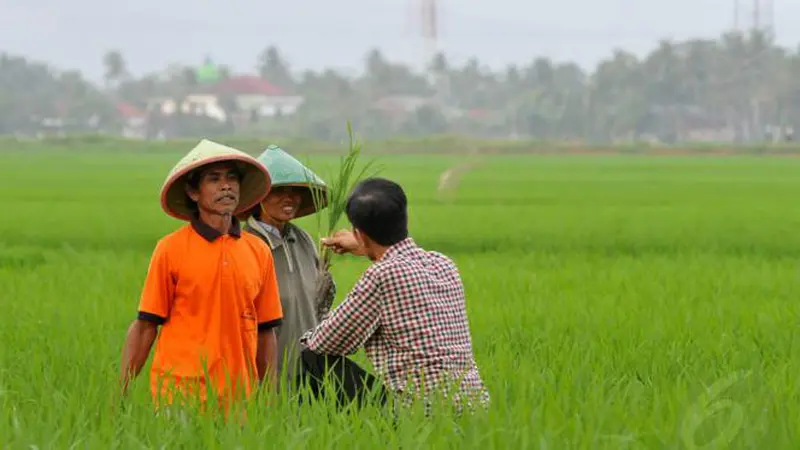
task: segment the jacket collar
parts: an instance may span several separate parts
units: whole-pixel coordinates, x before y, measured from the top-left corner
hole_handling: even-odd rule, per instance
[[[271,249],[275,249],[283,245],[286,241],[290,242],[294,242],[299,238],[292,223],[287,223],[285,232],[280,236],[280,233],[276,234],[277,230],[258,220],[254,217],[250,217],[247,221],[247,228],[264,239],[270,245]]]

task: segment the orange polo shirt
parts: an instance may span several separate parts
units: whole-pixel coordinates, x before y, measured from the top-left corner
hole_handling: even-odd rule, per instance
[[[184,393],[205,403],[207,396],[206,379],[210,380],[218,400],[225,402],[235,396],[248,395],[257,381],[256,354],[258,331],[281,325],[282,308],[271,252],[264,242],[248,233],[241,234],[240,223],[235,220],[229,235],[223,235],[206,224],[196,220],[161,239],[157,244],[150,263],[139,306],[139,318],[161,324],[151,370],[151,390],[155,399],[164,396],[171,402],[175,393],[170,387],[179,386]]]

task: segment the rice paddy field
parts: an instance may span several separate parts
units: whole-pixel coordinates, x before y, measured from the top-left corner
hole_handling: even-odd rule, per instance
[[[435,193],[439,175],[459,159],[445,156],[381,156],[382,175],[401,182],[409,194],[412,235],[422,246],[448,254],[458,263],[465,283],[477,362],[493,399],[489,411],[457,418],[441,412],[427,418],[414,409],[394,420],[381,408],[338,412],[322,404],[300,407],[283,397],[250,406],[246,425],[204,416],[156,416],[149,401],[145,373],[125,403],[114,398],[124,334],[135,313],[150,254],[157,240],[181,225],[161,212],[157,195],[165,175],[182,153],[22,152],[6,149],[0,152],[0,307],[0,448],[7,449],[233,449],[278,448],[685,449],[716,448],[788,449],[800,446],[800,342],[798,338],[798,265],[800,254],[800,159],[763,157],[497,156],[465,175],[452,198],[444,202]],[[335,257],[333,270],[341,298],[369,263],[354,258]],[[324,174],[335,160],[328,156],[303,156]],[[299,223],[313,228],[313,219]],[[369,367],[361,353],[355,358]]]

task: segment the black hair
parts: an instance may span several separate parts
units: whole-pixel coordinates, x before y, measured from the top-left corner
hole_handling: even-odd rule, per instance
[[[368,178],[357,185],[349,196],[346,206],[346,215],[353,226],[361,231],[378,244],[384,246],[390,246],[408,238],[407,198],[402,188],[397,183],[381,178]]]

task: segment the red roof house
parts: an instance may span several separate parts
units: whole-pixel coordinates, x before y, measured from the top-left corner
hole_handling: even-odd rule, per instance
[[[267,81],[257,76],[251,75],[238,75],[223,80],[210,87],[211,92],[217,95],[251,95],[274,96],[281,96],[285,95],[283,90]]]

